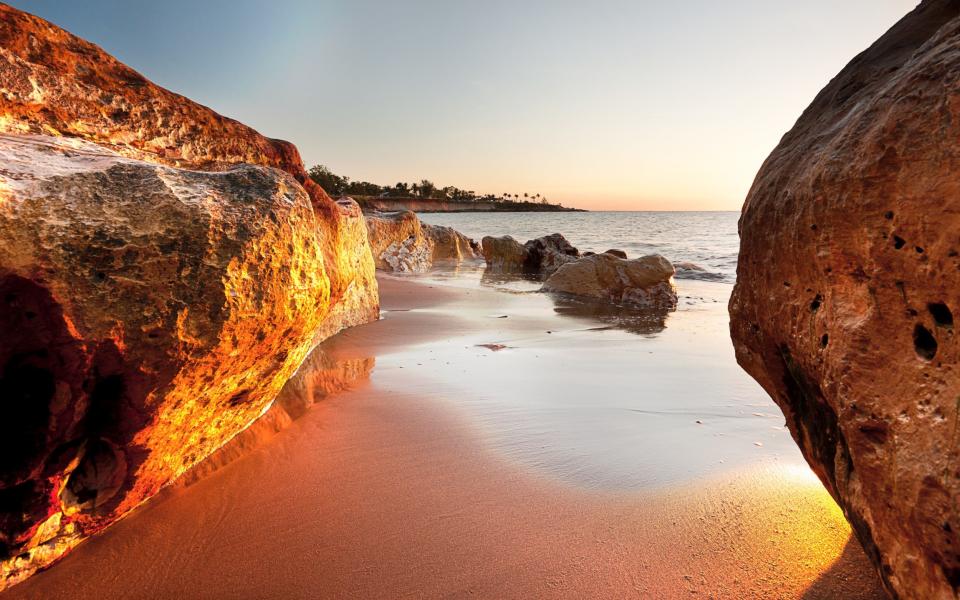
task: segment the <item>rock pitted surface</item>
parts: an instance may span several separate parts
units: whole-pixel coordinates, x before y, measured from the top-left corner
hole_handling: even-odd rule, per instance
[[[219,171],[244,162],[288,171],[307,192],[324,223],[323,250],[326,265],[334,265],[343,259],[343,249],[354,240],[340,240],[343,213],[334,201],[308,176],[296,147],[289,142],[267,138],[247,126],[156,85],[98,47],[42,19],[0,3],[0,133],[34,133],[82,138],[130,157],[177,167]],[[376,286],[372,273],[361,283],[356,273],[330,267],[328,274],[331,281],[331,294],[335,303],[354,286]]]
[[[592,255],[561,265],[543,284],[543,291],[568,294],[616,304],[646,308],[671,310],[677,306],[677,296],[672,280],[674,269],[668,260],[657,254],[634,259],[625,259],[613,254],[605,253]]]
[[[0,389],[7,412],[0,426],[0,590],[52,562],[78,542],[119,518],[224,444],[262,414],[314,345],[342,327],[378,318],[378,299],[365,225],[356,203],[334,203],[307,177],[293,145],[263,137],[251,129],[152,84],[99,49],[42,20],[0,4],[0,304]]]
[[[792,434],[810,464],[841,507],[893,596],[904,598],[956,598],[960,592],[960,403],[959,348],[953,318],[960,305],[960,176],[960,1],[925,1],[852,62],[819,94],[763,165],[746,200],[740,224],[741,248],[736,287],[730,303],[731,330],[739,362],[781,406]]]
[[[474,241],[451,228],[424,223],[411,211],[382,214],[367,214],[366,219],[371,249],[377,268],[385,271],[418,273],[429,270],[436,262],[443,261],[455,262],[476,259],[479,253],[479,247]]]

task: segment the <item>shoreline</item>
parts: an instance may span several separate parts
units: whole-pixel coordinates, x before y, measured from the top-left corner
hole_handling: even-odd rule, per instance
[[[299,417],[283,424],[278,434],[240,444],[214,471],[170,489],[102,534],[90,539],[53,568],[1,594],[0,598],[90,598],[123,595],[260,598],[449,596],[546,597],[688,597],[693,593],[724,597],[807,598],[882,598],[876,578],[838,509],[809,470],[775,462],[641,490],[589,489],[519,461],[487,434],[470,407],[480,397],[465,397],[463,390],[414,371],[412,361],[427,360],[437,342],[460,339],[490,315],[476,315],[455,304],[470,295],[477,310],[504,308],[491,304],[509,293],[448,287],[419,280],[381,277],[385,319],[349,330],[323,344],[295,379],[301,390],[323,388],[333,365],[364,363],[338,393],[321,392]],[[443,310],[448,306],[465,315],[455,319]]]

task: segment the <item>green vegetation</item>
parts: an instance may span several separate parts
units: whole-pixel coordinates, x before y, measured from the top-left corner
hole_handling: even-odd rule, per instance
[[[332,196],[352,196],[363,204],[363,199],[399,199],[436,200],[457,203],[466,203],[481,202],[502,205],[503,209],[555,210],[573,210],[563,208],[561,204],[551,204],[542,194],[514,193],[491,194],[479,195],[474,191],[463,190],[453,186],[439,188],[432,182],[426,179],[410,184],[401,181],[392,186],[385,186],[363,181],[351,181],[349,177],[334,174],[326,165],[316,165],[309,170],[310,177]]]

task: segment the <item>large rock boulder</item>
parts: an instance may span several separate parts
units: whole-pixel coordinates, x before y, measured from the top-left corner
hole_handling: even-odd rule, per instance
[[[509,235],[497,237],[489,236],[483,238],[481,242],[482,253],[486,261],[487,267],[498,272],[513,272],[542,277],[550,275],[562,265],[580,258],[580,252],[558,233],[527,241],[523,246]]]
[[[0,133],[32,133],[84,138],[128,157],[183,168],[218,171],[243,163],[273,167],[287,172],[307,191],[319,216],[322,233],[321,243],[334,305],[360,287],[372,291],[365,296],[375,298],[376,284],[372,267],[360,272],[339,268],[357,252],[352,246],[357,221],[352,211],[343,211],[308,175],[296,147],[288,142],[265,137],[249,127],[157,85],[97,47],[44,20],[0,3]],[[368,306],[357,306],[358,312],[367,312]]]
[[[925,1],[868,49],[858,56],[820,93],[760,169],[743,209],[738,279],[730,304],[731,330],[739,362],[778,403],[803,454],[843,510],[892,595],[904,598],[956,598],[960,592],[960,375],[957,371],[960,349],[953,317],[960,300],[960,1]]]
[[[418,217],[411,211],[378,215],[366,214],[366,221],[372,254],[377,269],[394,272],[423,272],[429,269],[432,264],[432,249],[423,231],[423,227]]]
[[[227,442],[262,414],[317,341],[344,327],[377,318],[379,304],[364,221],[355,203],[335,203],[306,177],[294,146],[262,137],[251,129],[156,86],[95,47],[42,20],[0,4],[0,304],[0,394],[6,411],[0,426],[0,590],[47,565],[88,536],[115,521]]]
[[[527,255],[526,247],[511,236],[485,236],[481,241],[482,252],[488,269],[506,273],[522,271]]]
[[[437,262],[443,261],[456,262],[478,258],[478,245],[471,239],[451,228],[423,223],[412,210],[394,213],[367,214],[366,219],[371,250],[377,268],[385,271],[396,272],[423,272],[428,270]]]
[[[431,241],[433,248],[433,258],[435,262],[442,261],[459,262],[467,260],[476,260],[482,256],[481,247],[476,241],[450,227],[423,223],[425,234]]]
[[[624,259],[612,254],[605,253],[589,256],[561,265],[543,284],[542,291],[568,294],[620,305],[628,305],[645,308],[670,310],[677,306],[677,296],[672,281],[674,269],[670,262],[660,255],[652,255],[634,259]]]

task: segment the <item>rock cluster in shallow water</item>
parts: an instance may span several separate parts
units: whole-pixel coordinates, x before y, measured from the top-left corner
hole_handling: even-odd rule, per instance
[[[956,371],[960,353],[954,320],[960,305],[960,68],[960,3],[951,0],[925,1],[838,74],[808,108],[762,166],[746,201],[740,223],[741,243],[737,284],[730,302],[731,330],[738,360],[782,408],[789,427],[804,455],[841,507],[892,595],[904,598],[953,598],[960,594],[960,377]]]
[[[678,299],[673,281],[675,269],[667,259],[659,255],[651,255],[629,260],[623,250],[611,249],[601,254],[590,252],[582,253],[560,234],[556,233],[521,244],[510,236],[483,237],[482,247],[488,270],[498,273],[514,273],[543,280],[542,291],[562,294],[609,304],[668,311],[676,308]]]
[[[545,277],[551,274],[563,264],[577,260],[581,256],[579,250],[569,243],[562,234],[556,233],[531,240],[522,245],[509,235],[497,237],[491,236],[484,237],[481,242],[482,252],[488,268],[505,273],[521,273],[532,276]]]
[[[562,265],[543,283],[543,291],[569,294],[615,304],[643,308],[673,310],[677,305],[677,295],[672,280],[674,269],[670,262],[660,255],[652,255],[634,259],[626,259],[609,253],[588,256]]]
[[[423,223],[411,210],[394,213],[381,213],[365,215],[372,254],[378,269],[389,272],[420,273],[427,271],[437,262],[457,262],[476,259],[479,255],[479,247],[476,242],[451,228]]]
[[[344,327],[378,318],[378,299],[365,223],[355,202],[334,202],[305,175],[296,149],[156,86],[97,48],[42,20],[0,4],[0,340],[0,387],[6,412],[0,426],[0,590],[51,563],[79,541],[115,521],[227,442],[261,415],[318,340]]]

